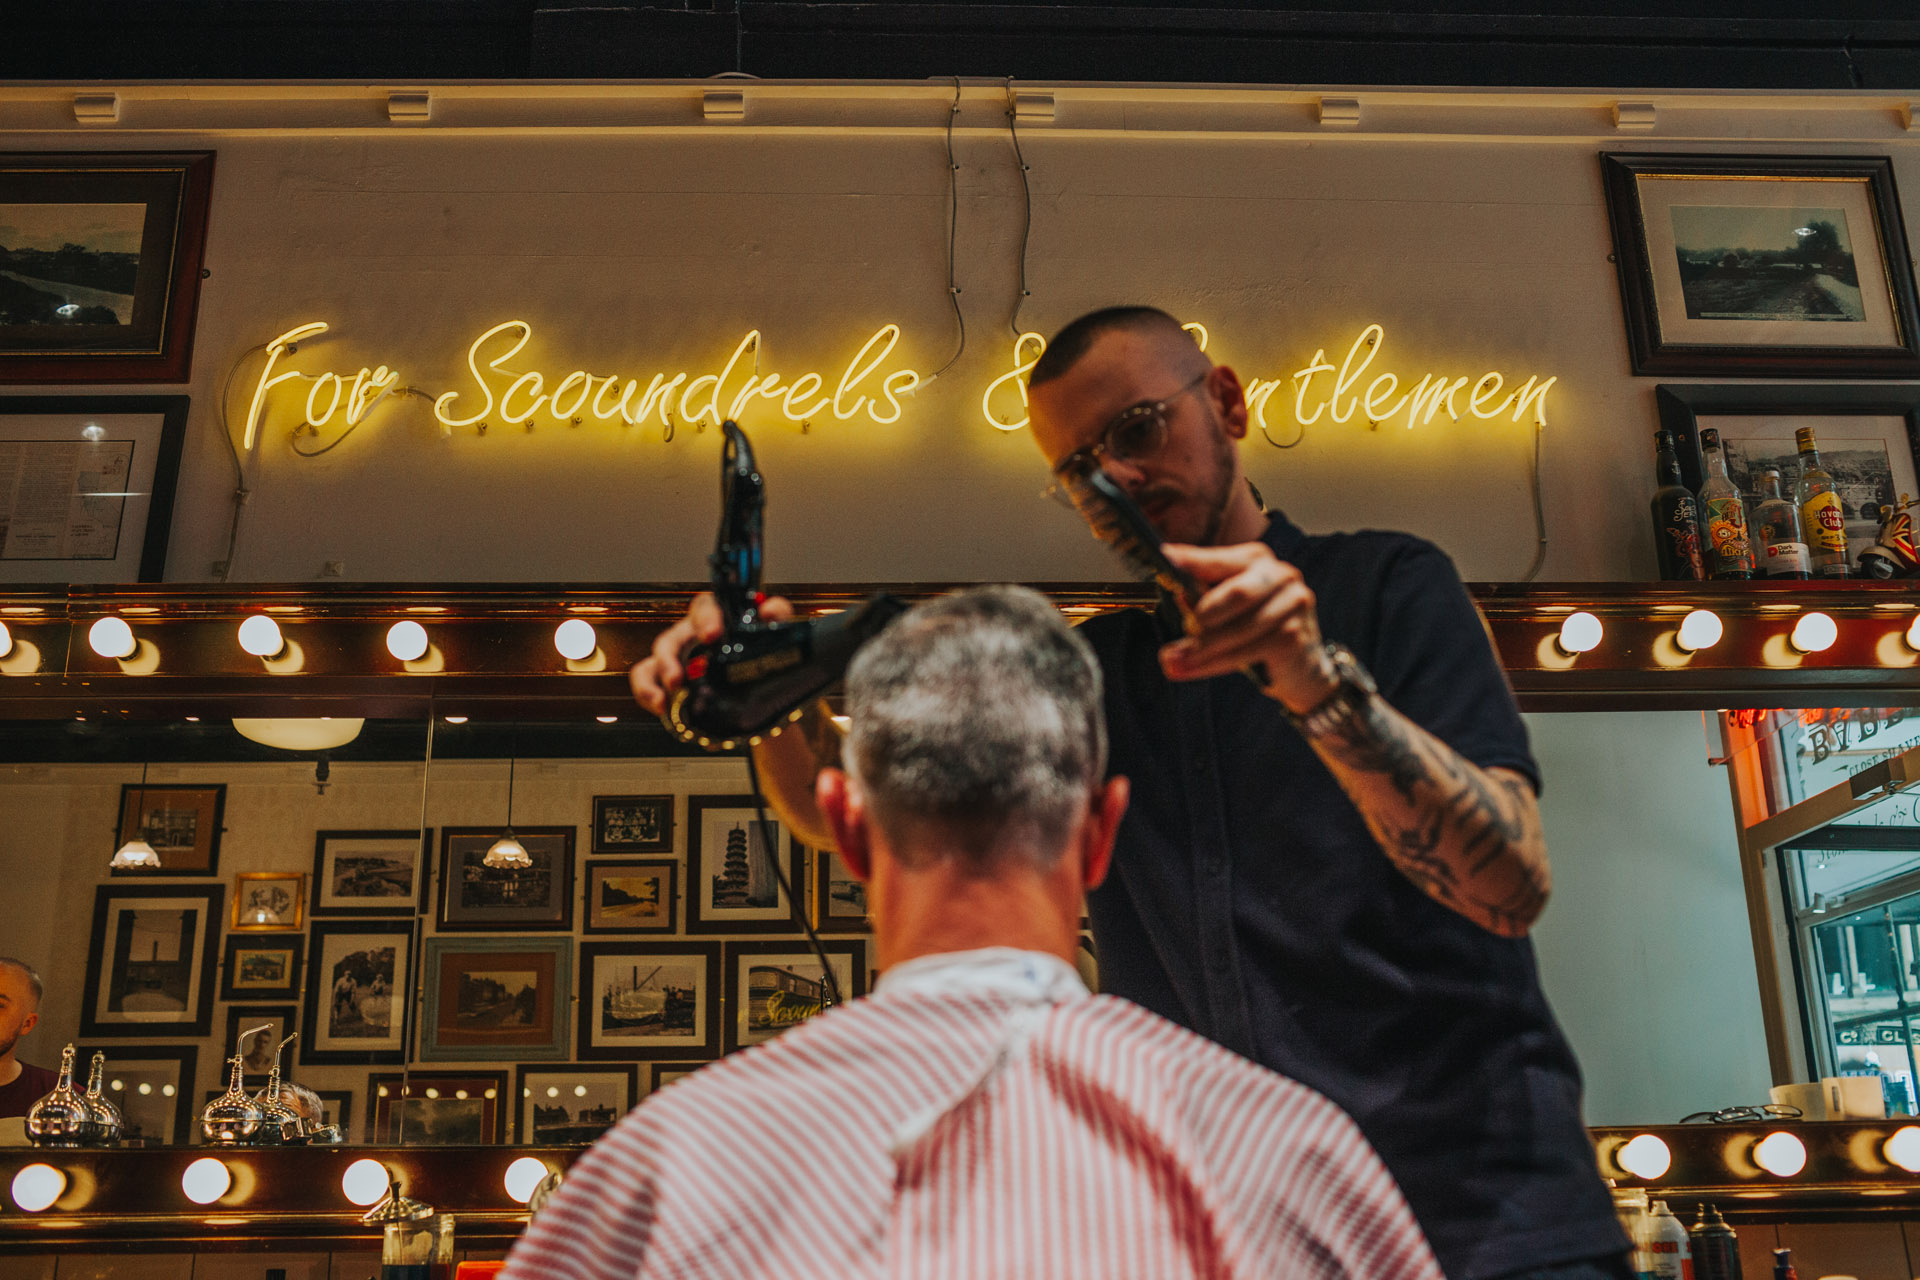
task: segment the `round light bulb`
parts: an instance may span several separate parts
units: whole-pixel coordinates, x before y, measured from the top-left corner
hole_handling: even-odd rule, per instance
[[[554,645],[561,655],[570,660],[578,661],[588,659],[597,649],[597,637],[594,627],[587,621],[577,618],[570,618],[559,624],[554,636]]]
[[[239,646],[249,654],[264,658],[274,657],[284,649],[284,642],[280,628],[275,620],[263,615],[253,615],[242,621],[238,630]]]
[[[1819,612],[1807,612],[1796,621],[1790,637],[1790,642],[1794,648],[1804,653],[1814,653],[1821,652],[1831,647],[1837,639],[1837,625],[1829,615]]]
[[[517,1203],[525,1204],[531,1197],[534,1191],[551,1171],[545,1162],[533,1157],[522,1157],[513,1161],[506,1170],[503,1181],[507,1195]]]
[[[386,1197],[389,1190],[389,1175],[384,1165],[374,1159],[360,1159],[349,1165],[342,1176],[341,1185],[343,1194],[353,1204],[364,1207],[373,1205]]]
[[[1590,612],[1580,611],[1569,615],[1563,622],[1559,635],[1559,645],[1566,653],[1575,654],[1588,652],[1598,647],[1603,637],[1603,628],[1599,619]]]
[[[125,659],[136,651],[137,645],[130,626],[125,620],[115,616],[108,616],[97,620],[91,627],[88,634],[90,647],[100,656],[115,659]]]
[[[1623,1170],[1637,1178],[1649,1181],[1658,1179],[1667,1173],[1671,1166],[1671,1151],[1665,1141],[1653,1134],[1640,1134],[1633,1138],[1616,1153],[1615,1160]]]
[[[1682,621],[1676,636],[1678,647],[1689,652],[1695,652],[1712,647],[1722,639],[1724,632],[1723,625],[1718,615],[1709,610],[1700,609],[1688,613]]]
[[[11,1185],[12,1198],[17,1207],[26,1212],[33,1213],[41,1212],[54,1204],[66,1189],[67,1177],[62,1171],[47,1164],[35,1163],[23,1167],[16,1174]]]
[[[1782,1178],[1791,1177],[1802,1171],[1807,1163],[1807,1152],[1804,1143],[1792,1134],[1776,1131],[1763,1138],[1754,1149],[1753,1156],[1755,1163],[1768,1172]]]
[[[82,437],[89,442],[98,443],[106,438],[107,433],[105,428],[96,423],[89,423],[80,432]]]
[[[596,721],[600,723],[607,724],[616,722],[618,719],[618,715],[600,715],[595,717]],[[0,656],[4,656],[4,652],[0,650]]]
[[[231,1172],[222,1161],[209,1157],[194,1160],[183,1172],[181,1182],[183,1194],[194,1203],[204,1205],[218,1200],[231,1189],[233,1181]]]
[[[1889,1162],[1909,1172],[1920,1173],[1920,1127],[1909,1125],[1902,1127],[1889,1137],[1883,1147],[1883,1153]]]
[[[445,723],[452,725],[462,725],[468,723],[469,717],[462,715],[448,715],[443,717]]]
[[[1905,641],[1910,648],[1920,651],[1920,614],[1916,614],[1914,619],[1905,632]]]
[[[576,1085],[573,1090],[574,1096],[579,1097],[585,1097],[588,1091],[584,1085]]]
[[[415,661],[424,656],[429,649],[429,640],[425,629],[416,621],[404,620],[394,624],[387,633],[386,642],[389,652],[397,659],[404,661]]]
[[[546,1095],[550,1098],[555,1098],[559,1096],[559,1091],[557,1086],[548,1086],[546,1090]]]
[[[13,643],[9,629],[4,622],[0,622],[0,659],[8,656],[12,651]]]

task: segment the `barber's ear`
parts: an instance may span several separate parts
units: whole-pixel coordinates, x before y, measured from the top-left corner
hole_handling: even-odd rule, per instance
[[[1233,370],[1225,365],[1216,365],[1209,375],[1208,392],[1213,397],[1223,425],[1231,439],[1242,439],[1248,434],[1250,423],[1249,412],[1242,384]]]
[[[871,878],[871,855],[864,806],[848,775],[837,767],[820,770],[815,783],[816,803],[834,836],[837,851],[853,876],[864,883]]]
[[[1130,798],[1130,782],[1126,777],[1116,775],[1094,792],[1090,802],[1089,816],[1082,831],[1082,867],[1084,888],[1091,890],[1103,882],[1109,872],[1115,839]]]

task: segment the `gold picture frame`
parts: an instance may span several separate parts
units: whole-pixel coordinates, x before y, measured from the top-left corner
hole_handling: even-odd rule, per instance
[[[230,932],[253,933],[298,931],[304,927],[307,875],[303,872],[245,872],[236,874],[231,907]]]

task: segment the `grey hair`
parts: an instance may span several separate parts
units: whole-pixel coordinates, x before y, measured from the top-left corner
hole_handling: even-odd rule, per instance
[[[18,970],[27,978],[36,1006],[42,1001],[44,993],[44,985],[40,974],[31,966],[25,962],[16,958],[0,955],[0,967],[8,967]]]
[[[918,606],[861,649],[847,673],[847,706],[852,721],[842,755],[879,827],[897,837],[904,821],[931,824],[983,870],[1019,841],[1043,868],[1057,860],[1073,822],[1104,775],[1107,748],[1100,671],[1091,649],[1042,594],[1015,585],[965,589]]]

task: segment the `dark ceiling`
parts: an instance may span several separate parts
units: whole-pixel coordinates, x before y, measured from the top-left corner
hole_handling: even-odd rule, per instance
[[[1633,0],[1436,0],[1424,5],[1332,0],[1315,3],[864,3],[859,0],[689,0],[679,4],[520,0],[12,0],[0,53],[0,78],[12,80],[259,79],[393,80],[702,77],[729,72],[796,78],[1016,77],[1022,79],[1336,84],[1902,90],[1920,88],[1920,18],[1904,6],[1843,0],[1823,4]]]

